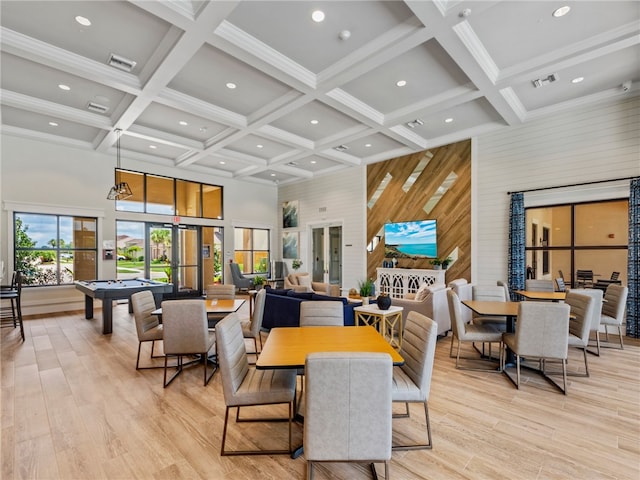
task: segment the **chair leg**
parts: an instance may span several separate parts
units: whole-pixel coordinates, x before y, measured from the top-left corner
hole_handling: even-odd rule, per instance
[[[164,366],[164,376],[163,387],[166,388],[176,377],[182,373],[183,367],[183,360],[182,355],[178,355],[177,358],[176,371],[172,377],[171,377],[167,383],[167,369],[168,365],[167,364],[168,356],[165,355]]]
[[[392,450],[395,451],[420,450],[421,449],[432,449],[432,438],[430,424],[430,419],[428,409],[428,403],[425,399],[424,404],[425,418],[427,433],[427,444],[402,445],[392,446]],[[409,417],[409,411],[408,402],[404,402],[406,409],[406,414],[402,414],[394,415],[393,418],[404,418]]]
[[[311,461],[307,461],[307,480],[313,480],[314,476],[313,473],[313,462]]]
[[[618,330],[620,342],[620,348],[621,350],[624,349],[623,340],[622,329],[622,325],[618,325]]]
[[[516,357],[517,377],[516,388],[519,389],[520,383],[521,372],[520,367],[521,367],[520,362],[520,357],[518,354]]]

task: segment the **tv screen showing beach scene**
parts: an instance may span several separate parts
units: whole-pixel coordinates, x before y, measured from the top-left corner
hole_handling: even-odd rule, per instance
[[[421,221],[415,221],[392,223],[385,224],[384,228],[385,242],[385,257],[394,257],[398,258],[407,257],[412,257],[433,258],[437,257],[436,226],[436,220],[423,220]]]

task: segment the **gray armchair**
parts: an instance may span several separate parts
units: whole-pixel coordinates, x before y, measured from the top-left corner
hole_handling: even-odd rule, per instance
[[[253,281],[250,277],[245,277],[240,270],[238,263],[230,263],[229,266],[233,282],[236,288],[240,290],[250,290],[253,286]]]
[[[415,294],[408,294],[403,298],[392,298],[392,305],[403,307],[403,325],[406,324],[409,312],[414,311],[434,320],[437,324],[438,330],[438,335],[445,335],[451,328],[451,323],[447,298],[447,292],[450,290],[444,285],[433,285],[425,288],[426,294],[423,298],[417,299]]]

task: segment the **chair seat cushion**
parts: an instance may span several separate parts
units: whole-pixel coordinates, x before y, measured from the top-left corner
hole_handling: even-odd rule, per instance
[[[618,325],[622,322],[619,321],[615,318],[608,315],[601,315],[600,323],[602,324],[609,325]]]
[[[477,325],[471,324],[466,326],[465,332],[462,340],[484,342],[500,342],[502,338],[502,332],[498,326],[490,324],[484,325]]]
[[[296,369],[283,369],[261,370],[254,368],[250,368],[237,391],[234,393],[232,402],[227,406],[241,406],[272,403],[285,403],[291,401],[295,395],[296,381]]]
[[[400,366],[394,366],[393,371],[392,400],[394,402],[404,401],[409,402],[416,402],[425,401],[425,396],[418,387],[404,371]]]
[[[588,338],[585,338],[584,340],[577,336],[572,334],[569,334],[568,339],[568,346],[579,347],[586,347],[588,344]]]
[[[159,324],[154,327],[147,330],[140,335],[139,341],[143,341],[162,340],[163,338],[163,325]]]

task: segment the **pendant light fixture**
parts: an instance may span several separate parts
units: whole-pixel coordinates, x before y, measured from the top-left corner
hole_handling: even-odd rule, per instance
[[[107,196],[107,200],[123,200],[132,196],[132,192],[127,182],[119,182],[120,176],[121,162],[120,139],[122,131],[121,129],[116,129],[117,139],[116,145],[117,157],[116,182],[111,188]]]

